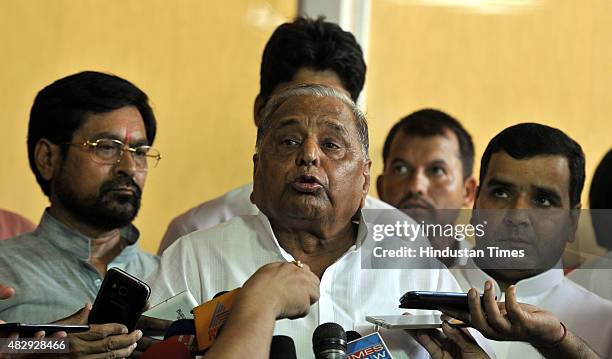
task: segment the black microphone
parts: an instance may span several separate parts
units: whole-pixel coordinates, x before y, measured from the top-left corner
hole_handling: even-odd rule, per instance
[[[319,325],[315,330],[312,338],[314,355],[316,359],[346,359],[347,355],[347,338],[346,333],[340,324],[330,322]]]
[[[351,330],[350,330],[346,332],[347,340],[347,342],[351,342],[355,340],[359,339],[362,337],[358,332]]]
[[[181,320],[174,321],[169,327],[166,332],[164,336],[164,340],[174,336],[181,335],[196,335],[195,327],[195,323],[193,319],[179,319]]]
[[[293,339],[290,337],[282,335],[273,336],[270,348],[270,359],[297,359],[296,355],[296,351]]]
[[[213,300],[214,299],[224,294],[230,292],[228,291],[223,291],[219,292],[213,296]]]

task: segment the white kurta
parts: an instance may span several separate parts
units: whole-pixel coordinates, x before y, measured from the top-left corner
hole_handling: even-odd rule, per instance
[[[268,263],[278,261],[294,261],[293,257],[280,246],[265,215],[260,213],[252,216],[239,216],[211,229],[193,232],[180,239],[165,251],[161,259],[161,268],[150,277],[152,292],[150,302],[155,304],[188,288],[199,303],[210,300],[216,293],[240,287],[257,269]],[[458,291],[459,287],[448,269],[399,269],[367,270],[361,269],[361,242],[366,237],[367,227],[362,220],[359,225],[357,243],[325,271],[321,280],[319,301],[312,306],[309,316],[295,320],[281,320],[276,323],[275,334],[289,335],[295,341],[298,358],[312,358],[312,334],[317,326],[326,322],[336,322],[346,330],[355,330],[363,334],[373,331],[373,326],[365,321],[366,315],[401,314],[406,311],[398,308],[399,298],[408,290],[438,291]],[[383,337],[396,359],[430,357],[408,334],[400,330],[383,332]]]
[[[578,285],[564,277],[563,270],[559,268],[553,268],[536,276],[520,281],[516,284],[517,290],[517,298],[519,302],[531,304],[554,313],[572,332],[580,337],[594,350],[604,358],[612,358],[612,302],[606,300]],[[504,301],[505,297],[496,281],[478,267],[470,260],[465,267],[457,269],[451,269],[464,292],[473,287],[483,293],[485,280],[491,280],[494,284],[499,301]],[[526,343],[512,342],[498,342],[490,341],[492,346],[498,358],[503,359],[519,358],[523,359],[536,358],[542,358],[536,349]]]

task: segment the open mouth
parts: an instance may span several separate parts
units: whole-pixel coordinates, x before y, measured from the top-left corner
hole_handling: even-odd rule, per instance
[[[297,191],[301,193],[313,193],[318,191],[323,187],[320,181],[316,177],[304,175],[305,176],[300,176],[296,178],[292,184],[292,187]]]

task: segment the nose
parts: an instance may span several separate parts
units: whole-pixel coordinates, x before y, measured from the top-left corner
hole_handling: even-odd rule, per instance
[[[318,144],[316,140],[312,138],[307,138],[303,143],[297,154],[296,159],[296,164],[299,166],[313,166],[318,167],[320,164],[320,150]]]
[[[133,154],[129,151],[123,150],[120,158],[115,167],[116,172],[131,177],[135,175],[136,169],[136,163],[134,159]]]
[[[529,197],[523,194],[519,194],[515,199],[506,211],[504,219],[507,224],[514,226],[528,225],[530,221],[529,216],[529,212],[531,208],[531,203]]]
[[[429,184],[429,179],[424,174],[421,170],[414,170],[407,179],[405,183],[406,192],[411,193],[417,194],[421,196],[425,195],[427,193]]]

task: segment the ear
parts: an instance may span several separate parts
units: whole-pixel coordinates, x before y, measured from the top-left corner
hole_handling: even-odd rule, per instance
[[[384,174],[380,174],[377,178],[376,186],[379,199],[385,201],[384,191],[383,188]]]
[[[476,204],[478,200],[480,192],[481,186],[477,184],[476,183],[475,190],[475,194],[473,202],[472,209],[474,209],[476,208]]]
[[[43,138],[38,141],[34,150],[34,160],[38,171],[46,181],[51,181],[55,173],[59,168],[61,164],[62,158],[60,146],[51,142],[47,139]]]
[[[258,128],[260,124],[262,119],[263,113],[264,108],[265,108],[263,99],[260,94],[258,94],[255,99],[254,104],[253,113],[255,125]]]
[[[477,183],[476,179],[472,176],[471,176],[464,180],[463,187],[463,195],[464,199],[462,207],[467,208],[472,207],[475,201],[476,195]]]
[[[255,153],[252,158],[253,160],[253,182],[254,182],[258,164],[258,155],[259,154]],[[253,190],[250,195],[250,199],[251,203],[255,204],[254,199],[254,194],[255,186],[253,186]]]
[[[360,207],[360,209],[364,207],[365,205],[365,200],[369,190],[370,182],[370,176],[371,166],[372,162],[368,158],[363,165],[363,172],[362,172],[364,179],[364,183],[362,189],[362,197]]]
[[[576,234],[580,217],[581,207],[581,203],[577,203],[570,211],[570,231],[569,236],[567,242],[570,243],[574,242],[576,238]]]

